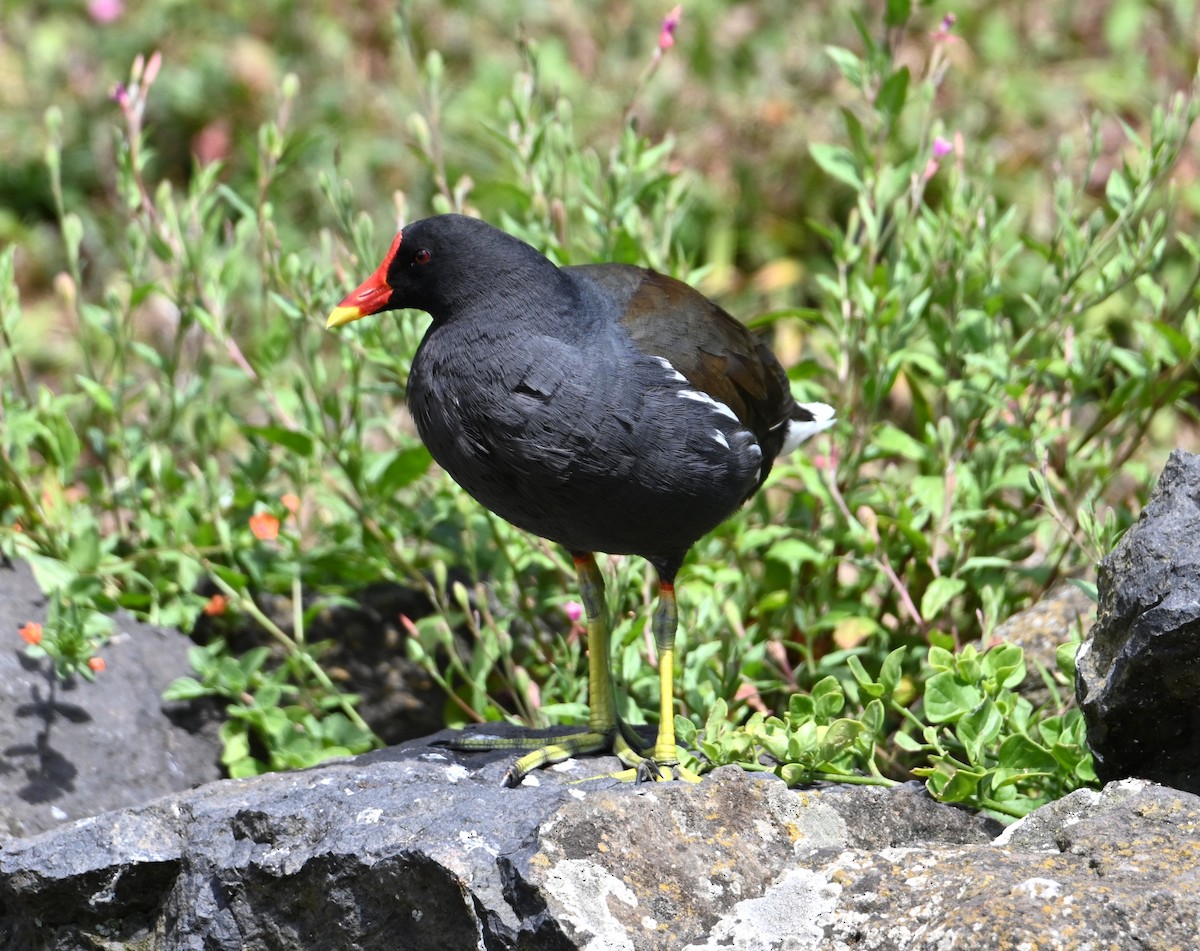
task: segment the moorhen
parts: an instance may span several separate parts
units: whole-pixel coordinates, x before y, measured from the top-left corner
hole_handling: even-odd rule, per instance
[[[640,267],[612,264],[558,267],[532,246],[475,218],[443,214],[415,222],[398,233],[378,269],[332,311],[326,324],[330,329],[381,311],[405,308],[424,310],[434,318],[413,359],[406,397],[418,431],[434,458],[467,493],[510,523],[565,546],[573,557],[588,623],[590,717],[587,730],[555,738],[469,737],[452,743],[458,749],[528,749],[507,773],[506,784],[517,785],[529,771],[579,754],[612,751],[641,778],[670,778],[677,758],[673,724],[673,646],[677,624],[674,578],[690,546],[740,507],[761,486],[777,457],[835,422],[832,408],[822,403],[796,403],[784,371],[770,349],[720,307],[680,281]],[[651,749],[616,714],[603,581],[592,553],[638,554],[654,565],[660,582],[652,629],[659,654],[660,712],[656,741]]]

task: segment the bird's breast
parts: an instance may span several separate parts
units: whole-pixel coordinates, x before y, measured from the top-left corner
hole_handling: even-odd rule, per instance
[[[435,459],[470,495],[512,523],[574,549],[645,554],[681,552],[727,516],[755,489],[763,459],[756,439],[729,408],[693,388],[662,358],[626,355],[611,347],[586,347],[545,336],[526,334],[466,342],[460,335],[427,337],[414,360],[409,386],[409,404],[419,432]]]

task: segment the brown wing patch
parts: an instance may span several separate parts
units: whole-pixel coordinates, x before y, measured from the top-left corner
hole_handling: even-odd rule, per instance
[[[672,278],[643,269],[641,280],[628,298],[622,322],[641,350],[668,359],[693,387],[728,405],[743,423],[763,441],[788,418],[793,403],[785,375],[773,353],[735,318],[692,288]]]
[[[667,359],[692,387],[727,405],[756,436],[770,459],[782,444],[783,427],[794,406],[787,377],[771,350],[731,315],[685,283],[649,270],[626,265],[608,264],[571,268],[587,275],[607,292],[618,309],[620,322],[642,353]]]

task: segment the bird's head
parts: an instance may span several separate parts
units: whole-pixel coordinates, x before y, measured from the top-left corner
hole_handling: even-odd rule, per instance
[[[534,248],[478,219],[457,215],[441,215],[414,222],[397,234],[379,267],[332,311],[325,327],[332,328],[387,310],[413,308],[428,311],[437,320],[450,318],[458,309],[492,295],[500,295],[517,290],[512,285],[519,276],[545,267],[558,270]]]

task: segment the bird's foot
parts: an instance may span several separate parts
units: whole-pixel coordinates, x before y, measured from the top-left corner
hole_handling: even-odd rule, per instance
[[[460,735],[440,743],[450,748],[470,752],[506,750],[523,753],[504,775],[503,786],[516,787],[533,771],[579,756],[612,753],[628,768],[609,775],[623,781],[642,782],[680,779],[691,782],[700,781],[696,774],[679,765],[673,751],[670,756],[656,756],[654,744],[647,745],[633,726],[619,720],[612,729],[589,729],[574,733],[551,735],[517,735],[501,736],[476,733]]]
[[[610,730],[589,729],[574,733],[543,735],[536,734],[499,736],[480,733],[458,735],[441,743],[452,749],[470,752],[511,751],[523,753],[505,774],[503,785],[510,787],[518,786],[526,775],[538,769],[568,760],[573,757],[593,754],[614,753],[627,765],[633,765],[633,761],[627,761],[622,752],[631,749],[615,727]]]
[[[660,763],[650,759],[643,758],[637,766],[610,775],[610,777],[623,781],[638,783],[677,780],[692,783],[699,783],[701,779],[700,775],[676,762],[670,763]]]

